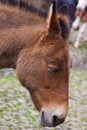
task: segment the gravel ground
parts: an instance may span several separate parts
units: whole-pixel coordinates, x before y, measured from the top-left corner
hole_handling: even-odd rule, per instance
[[[81,70],[71,70],[70,77],[70,81],[69,98],[70,96],[69,105],[69,111],[68,115],[64,124],[60,125],[60,127],[56,128],[50,128],[52,129],[46,128],[41,128],[39,125],[38,117],[38,113],[36,109],[34,107],[30,98],[29,94],[25,88],[23,87],[22,87],[14,73],[14,76],[8,74],[0,77],[0,130],[87,130],[87,71]]]

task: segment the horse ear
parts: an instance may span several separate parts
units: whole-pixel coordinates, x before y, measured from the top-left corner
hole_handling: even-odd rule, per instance
[[[60,31],[60,26],[57,18],[56,7],[56,1],[54,0],[53,1],[50,7],[47,20],[47,28],[49,33],[55,33],[53,32],[57,33],[55,32],[59,33]]]
[[[59,8],[58,13],[63,14],[61,15],[66,15],[67,17],[68,13],[68,8],[66,4],[63,5]]]
[[[69,34],[69,29],[70,31],[69,26],[69,18],[67,5],[64,5],[60,8],[59,9],[57,13],[57,16],[59,21],[62,33],[63,38],[66,38],[64,39],[68,38]]]

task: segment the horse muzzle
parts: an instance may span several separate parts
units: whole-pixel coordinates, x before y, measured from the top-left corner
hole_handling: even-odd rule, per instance
[[[46,127],[54,127],[64,122],[67,114],[63,111],[62,110],[61,108],[59,111],[59,108],[53,108],[53,110],[50,109],[52,111],[48,111],[50,110],[45,108],[43,108],[40,113],[40,122],[41,126]]]

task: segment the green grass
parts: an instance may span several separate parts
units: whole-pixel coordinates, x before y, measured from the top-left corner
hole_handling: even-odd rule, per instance
[[[70,97],[69,106],[69,111],[68,116],[66,120],[65,124],[67,127],[68,128],[70,127],[71,129],[69,130],[74,130],[72,129],[79,130],[86,130],[87,126],[87,71],[83,70],[71,70],[70,77],[70,86],[69,90],[70,94],[69,92]]]
[[[30,98],[29,94],[25,88],[21,86],[21,85],[18,80],[17,77],[13,77],[9,75],[5,76],[0,78],[0,130],[3,130],[3,127],[6,126],[7,128],[7,130],[15,130],[13,129],[22,130],[44,130],[44,128],[42,128],[39,126],[38,119],[38,113],[35,109]],[[71,70],[70,77],[70,83],[69,94],[70,98],[69,103],[69,112],[65,122],[61,125],[59,126],[63,129],[61,130],[86,130],[87,126],[87,71],[81,70]],[[52,130],[57,129],[55,128],[51,129]]]

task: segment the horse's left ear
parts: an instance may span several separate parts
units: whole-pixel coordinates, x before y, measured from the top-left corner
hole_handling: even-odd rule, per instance
[[[66,39],[67,39],[69,35],[69,29],[70,31],[69,27],[70,29],[69,24],[69,20],[70,22],[69,17],[67,5],[62,5],[64,6],[61,6],[57,12],[57,17],[59,21],[62,33],[63,38]]]

